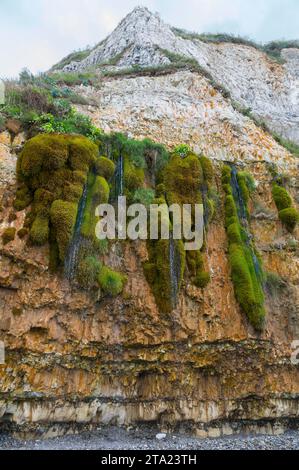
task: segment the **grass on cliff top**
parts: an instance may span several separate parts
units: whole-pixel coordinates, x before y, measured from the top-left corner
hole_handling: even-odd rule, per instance
[[[283,49],[294,48],[299,48],[299,40],[286,40],[274,41],[264,44],[260,44],[250,39],[239,36],[232,35],[224,33],[220,33],[214,34],[208,33],[200,34],[193,32],[189,32],[179,28],[172,28],[173,32],[178,36],[184,39],[191,40],[199,40],[203,42],[210,43],[218,44],[223,43],[229,43],[243,45],[252,47],[267,54],[271,59],[275,60],[280,63],[284,62],[281,56],[281,52]]]

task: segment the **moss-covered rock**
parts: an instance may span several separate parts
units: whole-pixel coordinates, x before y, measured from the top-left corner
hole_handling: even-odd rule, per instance
[[[92,256],[87,256],[81,259],[77,267],[76,274],[76,279],[78,283],[81,287],[85,289],[89,289],[95,285],[97,281],[98,276],[102,268],[101,264],[95,257],[91,255]]]
[[[289,232],[293,232],[296,226],[299,221],[299,214],[297,210],[293,207],[290,207],[279,211],[279,217],[281,221],[287,229]]]
[[[124,287],[126,280],[125,276],[117,272],[106,266],[103,266],[100,271],[98,278],[98,282],[100,286],[104,293],[114,297],[118,296],[122,291]]]
[[[209,187],[213,182],[214,176],[214,172],[213,165],[210,159],[204,156],[201,156],[199,160],[200,160],[200,162],[203,172],[204,179],[208,186]]]
[[[97,175],[103,177],[108,181],[112,178],[115,172],[115,165],[113,161],[103,156],[97,159],[95,165],[95,170]]]
[[[273,184],[272,191],[273,198],[277,207],[278,211],[282,211],[283,210],[291,207],[292,205],[292,200],[290,196],[285,188],[276,184]]]
[[[194,281],[194,285],[199,288],[203,288],[202,289],[206,288],[210,281],[210,274],[207,272],[203,271],[199,273],[198,273],[195,278]]]
[[[16,211],[21,211],[28,207],[31,203],[33,198],[29,188],[26,185],[22,185],[17,191],[16,193],[16,197],[14,201],[13,205]]]
[[[1,237],[4,245],[5,245],[11,242],[15,239],[16,229],[17,228],[11,227],[7,227],[2,233]]]
[[[23,228],[20,229],[17,233],[17,234],[20,239],[24,239],[29,233],[29,232],[28,228],[23,227]]]
[[[43,215],[44,214],[39,214],[35,219],[32,225],[30,232],[30,238],[31,242],[35,245],[41,246],[47,243],[49,235],[49,221],[48,217]]]
[[[231,269],[231,274],[236,298],[242,310],[256,330],[262,330],[265,318],[264,299],[263,290],[261,284],[261,280],[257,274],[255,265],[253,261],[253,247],[248,246],[248,238],[243,227],[241,225],[239,218],[236,204],[231,187],[231,167],[225,166],[222,172],[222,182],[225,195],[225,223],[229,245],[229,257]],[[244,205],[247,205],[249,199],[250,193],[246,175],[241,175],[237,174],[237,178],[242,195]]]
[[[74,225],[76,220],[77,208],[87,180],[87,174],[93,168],[98,156],[98,146],[85,137],[77,135],[70,135],[54,134],[48,135],[42,134],[30,139],[25,145],[23,150],[18,159],[17,173],[20,186],[16,194],[15,206],[16,210],[22,210],[32,203],[31,216],[26,219],[26,228],[30,228],[30,239],[34,244],[42,245],[48,241],[50,233],[49,226],[49,218],[53,227],[52,239],[50,241],[50,246],[56,246],[59,253],[60,262],[63,262],[66,251],[72,235]]]
[[[52,203],[50,213],[51,217],[51,221],[55,230],[57,242],[59,250],[59,256],[61,261],[63,262],[65,258],[66,252],[72,237],[74,228],[76,221],[77,209],[77,205],[74,203],[61,200],[57,200]]]

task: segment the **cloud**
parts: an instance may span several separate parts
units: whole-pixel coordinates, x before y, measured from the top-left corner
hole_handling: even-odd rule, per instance
[[[35,73],[49,69],[51,66],[73,50],[97,43],[107,36],[116,26],[120,20],[138,4],[138,0],[128,0],[124,2],[119,0],[1,0],[0,7],[1,26],[0,31],[0,76],[16,76],[23,67],[27,67]],[[262,41],[281,38],[295,38],[298,30],[299,4],[298,0],[229,0],[158,0],[142,0],[142,4],[149,7],[151,11],[158,11],[166,22],[189,30],[201,32],[229,32],[246,36]]]

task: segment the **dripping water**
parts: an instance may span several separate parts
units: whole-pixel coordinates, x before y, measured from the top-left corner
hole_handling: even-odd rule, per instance
[[[208,188],[206,184],[204,184],[206,183],[202,184],[200,190],[201,190],[203,207],[204,213],[203,212],[204,224],[204,229],[208,226],[210,215],[210,211],[209,206],[207,201],[208,199]]]
[[[238,182],[236,166],[232,165],[231,168],[232,169],[231,174],[231,182],[233,193],[234,198],[237,204],[237,208],[239,217],[241,220],[243,226],[247,226],[247,209],[245,204],[243,198],[240,187]]]
[[[76,221],[73,236],[68,249],[65,261],[64,271],[65,273],[65,277],[70,281],[74,279],[77,264],[82,240],[81,233],[81,226],[82,222],[87,199],[88,187],[87,182],[84,187],[83,193],[79,203]]]
[[[117,162],[116,169],[114,177],[114,187],[113,202],[117,202],[118,197],[123,196],[124,190],[124,160],[122,155],[120,155],[118,160]]]
[[[260,282],[263,283],[263,275],[259,260],[252,245],[253,236],[249,230],[247,214],[247,209],[243,199],[242,193],[238,181],[237,174],[237,170],[235,165],[230,165],[232,170],[231,175],[231,187],[232,185],[233,196],[237,206],[238,215],[242,226],[246,244],[250,252],[252,259],[256,275]]]

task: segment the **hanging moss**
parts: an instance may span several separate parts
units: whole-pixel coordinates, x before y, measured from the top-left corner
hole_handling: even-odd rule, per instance
[[[112,178],[115,172],[115,165],[113,161],[103,156],[97,159],[95,165],[95,170],[97,175],[104,177],[108,182]]]
[[[229,165],[224,165],[223,169],[222,170],[222,182],[223,188],[227,194],[227,190],[229,186],[230,190],[231,190],[230,183],[231,185],[231,167],[227,166]]]
[[[71,240],[76,220],[77,210],[77,205],[74,203],[68,202],[61,200],[57,200],[52,203],[50,214],[51,214],[51,221],[54,227],[56,234],[57,242],[59,250],[59,255],[61,262],[63,262],[66,254],[67,249]]]
[[[35,245],[41,246],[47,243],[49,235],[49,218],[43,215],[38,215],[35,219],[32,225],[30,232],[30,238],[31,242]]]
[[[278,184],[274,183],[272,189],[272,194],[277,208],[279,212],[279,218],[283,224],[289,232],[293,232],[299,220],[299,214],[297,210],[293,206],[292,198],[284,187],[278,185]]]
[[[2,233],[1,237],[4,245],[5,245],[11,242],[15,239],[16,229],[13,227],[8,227],[10,228],[6,228]]]
[[[276,206],[279,212],[280,211],[289,208],[292,206],[292,200],[286,189],[276,184],[273,184],[272,191],[273,198],[275,202]]]
[[[144,183],[144,171],[142,168],[138,168],[126,158],[124,164],[124,182],[126,190],[130,192],[134,192],[138,189],[142,187]]]
[[[190,153],[183,159],[179,156],[176,155],[172,156],[168,164],[163,171],[163,180],[167,195],[167,199],[169,204],[177,203],[181,205],[184,204],[200,204],[202,201],[199,189],[204,180],[203,177],[203,172],[198,158],[195,154]]]
[[[209,188],[213,182],[214,176],[214,171],[212,163],[210,159],[204,156],[201,156],[199,160],[200,160],[200,162],[203,172],[204,179],[208,186]]]
[[[199,288],[205,289],[207,286],[210,282],[210,274],[207,272],[201,272],[197,274],[194,280],[194,285]]]
[[[102,268],[101,263],[93,256],[88,256],[82,259],[81,259],[77,267],[76,274],[76,279],[81,288],[89,289],[95,285],[97,281],[98,276]]]
[[[88,188],[87,199],[82,222],[81,229],[81,234],[86,238],[94,241],[96,244],[98,241],[95,234],[95,228],[98,221],[95,215],[96,208],[99,204],[103,204],[108,203],[109,199],[109,194],[110,190],[109,186],[107,182],[103,177],[97,176],[91,172],[88,177]]]
[[[222,172],[222,180],[223,188],[226,194],[225,201],[225,223],[229,245],[229,256],[232,280],[237,301],[249,320],[256,330],[262,330],[265,317],[264,300],[264,296],[260,280],[257,275],[252,256],[252,252],[247,243],[248,238],[243,228],[240,223],[236,204],[231,186],[231,167],[225,166]],[[239,175],[237,173],[237,178],[244,202],[248,202],[250,192],[247,185],[247,177],[245,174]]]
[[[24,210],[26,208],[31,204],[32,200],[32,195],[29,189],[25,184],[18,189],[16,193],[16,197],[13,204],[15,210],[20,211]]]
[[[279,211],[279,217],[281,221],[285,226],[289,232],[293,232],[296,226],[299,221],[299,214],[298,212],[295,208],[292,207]]]
[[[29,231],[28,229],[23,227],[23,228],[18,231],[17,234],[20,239],[23,239],[28,235]]]
[[[98,277],[98,281],[101,288],[105,293],[113,297],[117,296],[123,291],[124,285],[126,281],[126,277],[119,273],[114,271],[110,268],[106,266],[103,266],[100,271]]]
[[[250,322],[257,330],[262,330],[265,316],[265,311],[263,305],[263,299],[260,290],[256,291],[251,271],[246,257],[244,253],[244,249],[240,246],[236,244],[231,244],[229,248],[229,254],[232,276],[236,298],[241,307],[246,314]]]
[[[92,142],[86,138],[80,136],[76,136],[71,139],[69,146],[69,160],[70,168],[75,171],[82,171],[87,172],[89,168],[95,165],[97,159],[98,151],[98,147]]]
[[[32,203],[32,212],[26,216],[25,228],[30,228],[30,240],[35,244],[42,245],[48,241],[50,232],[49,225],[49,217],[53,228],[53,236],[50,242],[50,265],[59,264],[52,262],[52,247],[57,247],[60,262],[62,263],[75,225],[78,204],[82,195],[84,185],[87,179],[87,173],[95,164],[98,154],[98,147],[86,138],[78,135],[67,135],[55,134],[47,135],[43,134],[30,139],[25,145],[23,150],[18,159],[17,173],[20,186],[16,194],[15,206],[17,210],[22,210]]]
[[[83,190],[83,189],[82,185],[78,184],[66,183],[64,188],[63,189],[62,194],[62,198],[66,201],[70,202],[74,202],[78,204],[82,196]]]

